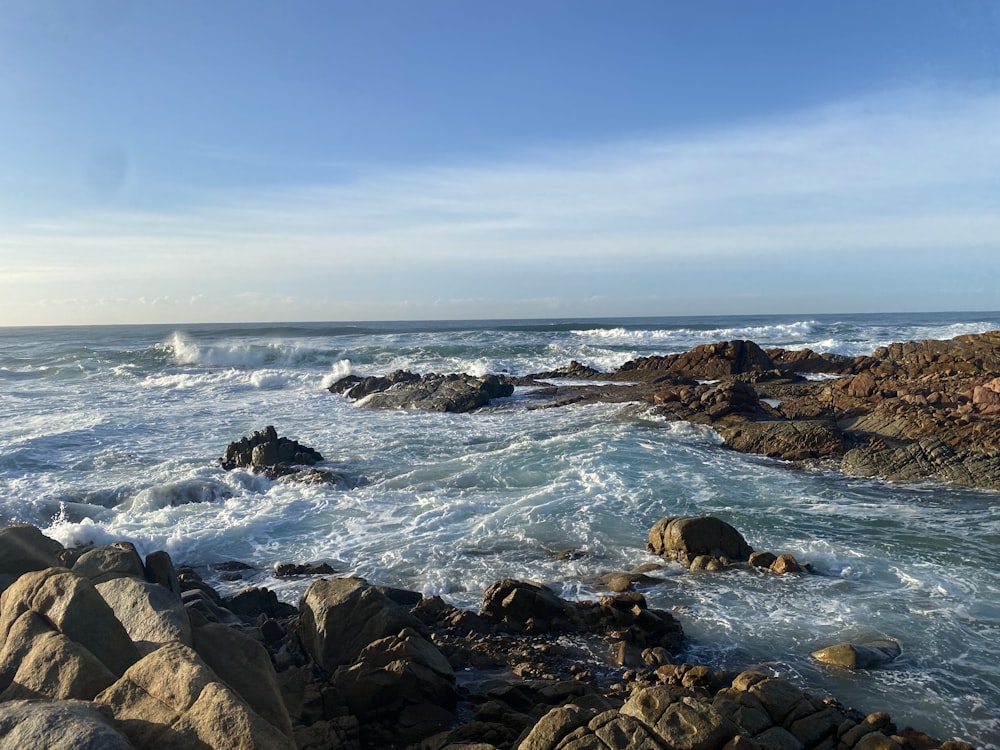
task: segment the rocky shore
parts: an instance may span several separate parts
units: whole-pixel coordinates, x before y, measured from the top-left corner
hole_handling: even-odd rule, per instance
[[[738,340],[700,346],[684,353],[635,359],[612,372],[600,372],[575,362],[559,370],[518,377],[488,377],[394,374],[385,377],[347,378],[331,386],[331,392],[344,394],[366,407],[433,408],[442,411],[465,411],[484,407],[520,387],[525,408],[549,408],[584,402],[634,402],[665,418],[712,426],[730,449],[789,461],[820,462],[851,475],[905,482],[933,478],[969,486],[1000,489],[1000,330],[943,341],[935,340],[890,344],[866,356],[848,357],[805,350],[762,349],[751,341]],[[435,399],[442,382],[449,388]]]
[[[191,569],[176,568],[166,552],[152,552],[144,558],[127,541],[89,549],[67,549],[29,525],[0,528],[0,747],[88,750],[186,748],[341,750],[408,748],[415,750],[809,750],[971,750],[969,743],[934,739],[914,729],[897,727],[886,713],[859,714],[830,697],[814,696],[786,680],[764,672],[723,673],[675,660],[685,635],[672,612],[651,609],[633,586],[649,570],[619,573],[619,592],[594,601],[570,602],[532,581],[500,580],[485,590],[480,612],[458,610],[436,597],[373,585],[359,578],[313,577],[297,607],[283,603],[267,588],[253,588],[222,598]],[[649,532],[649,550],[698,571],[751,566],[765,575],[808,575],[793,557],[752,550],[737,530],[717,518],[662,518]],[[899,653],[898,643],[840,644],[812,656],[846,668],[876,668]]]

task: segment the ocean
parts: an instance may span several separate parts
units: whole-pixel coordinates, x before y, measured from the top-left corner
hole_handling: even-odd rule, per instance
[[[598,576],[656,561],[644,550],[648,529],[661,516],[715,514],[738,528],[755,549],[792,553],[817,571],[812,576],[764,576],[747,572],[689,573],[667,566],[644,592],[651,606],[674,610],[688,636],[684,660],[726,669],[763,668],[793,680],[818,696],[829,694],[862,711],[887,710],[895,721],[943,738],[964,738],[983,748],[1000,748],[1000,494],[935,482],[907,485],[847,477],[824,468],[802,468],[726,450],[707,428],[667,422],[630,405],[603,404],[528,411],[519,392],[480,412],[465,415],[359,409],[325,389],[344,374],[384,374],[394,370],[525,374],[566,366],[572,359],[608,371],[635,357],[684,351],[698,344],[740,338],[771,346],[863,355],[886,343],[1000,329],[1000,313],[963,313],[537,320],[12,328],[0,329],[0,523],[30,522],[66,545],[131,540],[143,554],[162,548],[179,564],[191,564],[223,592],[264,585],[294,604],[309,581],[272,577],[278,562],[328,561],[339,573],[441,596],[457,606],[478,610],[484,588],[501,577],[543,581],[565,598],[593,598],[604,593]],[[267,425],[321,452],[343,481],[332,487],[279,482],[217,465],[228,443]],[[898,639],[903,655],[883,669],[848,674],[813,664],[808,653],[836,642],[870,638]],[[241,581],[230,581],[212,566],[234,559],[255,566]]]

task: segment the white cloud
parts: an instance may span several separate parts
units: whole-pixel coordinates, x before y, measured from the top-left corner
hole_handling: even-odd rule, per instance
[[[265,308],[291,316],[386,317],[443,309],[434,299],[524,299],[523,314],[547,314],[528,281],[545,282],[555,298],[626,300],[633,291],[617,287],[634,267],[639,286],[676,265],[689,269],[709,258],[727,261],[738,275],[760,262],[779,269],[784,282],[816,283],[813,257],[834,255],[849,264],[873,264],[894,269],[902,292],[909,283],[915,295],[961,286],[963,278],[996,278],[1000,240],[1000,95],[911,89],[719,131],[524,154],[516,160],[395,172],[375,171],[349,184],[284,187],[201,197],[195,209],[177,213],[107,214],[0,236],[0,258],[6,267],[0,285],[0,316],[14,322],[39,299],[62,293],[73,299],[118,296],[123,286],[148,299],[172,297],[186,302],[158,307],[210,316],[224,310],[245,317],[259,312],[241,294],[282,300]],[[940,253],[940,279],[911,276],[907,266],[926,266]],[[567,271],[590,276],[560,294]],[[471,315],[475,308],[449,302],[454,315]],[[717,299],[718,289],[703,289],[705,298]],[[1000,301],[984,293],[978,304]]]

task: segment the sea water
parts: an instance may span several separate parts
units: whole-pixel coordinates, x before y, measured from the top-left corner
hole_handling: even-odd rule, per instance
[[[375,323],[0,328],[0,523],[31,522],[66,545],[131,540],[143,554],[164,548],[177,563],[192,565],[223,592],[263,584],[294,604],[309,581],[271,576],[278,562],[328,561],[340,573],[441,596],[457,606],[477,609],[485,587],[502,576],[541,580],[565,598],[584,599],[604,594],[599,575],[657,561],[644,550],[648,528],[661,516],[711,513],[736,526],[755,549],[789,552],[813,565],[816,575],[780,577],[749,572],[689,573],[667,565],[643,591],[652,606],[675,611],[688,637],[682,659],[728,669],[760,668],[790,678],[817,696],[832,694],[861,711],[887,710],[897,722],[940,736],[966,738],[981,747],[1000,748],[1000,494],[933,481],[906,485],[846,477],[828,469],[806,469],[726,450],[711,429],[667,422],[633,405],[602,404],[529,411],[520,391],[480,412],[463,415],[359,409],[325,387],[346,374],[384,374],[394,370],[524,374],[563,367],[573,360],[608,371],[635,357],[680,352],[702,343],[741,338],[769,346],[863,355],[886,343],[1000,329],[1000,313]],[[320,451],[343,480],[331,487],[277,482],[239,470],[225,473],[217,462],[228,443],[267,425]],[[903,655],[882,669],[853,673],[821,668],[808,653],[839,641],[887,638],[901,642]],[[241,581],[224,581],[212,566],[233,559],[255,566]]]

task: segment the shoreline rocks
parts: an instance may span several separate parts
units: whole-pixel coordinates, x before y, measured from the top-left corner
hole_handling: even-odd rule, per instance
[[[820,462],[853,476],[878,477],[891,481],[917,481],[933,478],[974,487],[1000,489],[1000,330],[942,341],[930,340],[892,344],[875,350],[871,355],[853,357],[802,350],[762,349],[752,341],[738,340],[702,345],[683,353],[632,359],[613,372],[603,373],[576,362],[557,370],[522,377],[421,374],[399,371],[384,377],[346,377],[329,388],[368,408],[406,408],[458,412],[486,408],[492,399],[510,395],[515,385],[532,387],[520,406],[533,409],[599,402],[640,403],[666,419],[712,426],[730,449],[793,462]]]
[[[479,613],[455,609],[438,598],[370,584],[361,578],[314,579],[296,607],[281,603],[265,588],[222,597],[159,551],[142,559],[129,543],[114,543],[76,555],[73,570],[49,565],[66,551],[31,526],[0,528],[0,575],[15,576],[0,596],[0,744],[45,747],[148,749],[171,747],[325,750],[408,748],[415,750],[553,750],[668,748],[695,750],[972,750],[966,742],[938,741],[912,729],[899,730],[883,712],[862,716],[830,698],[817,699],[784,679],[758,672],[728,673],[674,661],[684,633],[672,614],[647,608],[644,596],[631,591],[590,602],[567,602],[540,584],[506,578],[488,588]],[[718,519],[663,519],[660,539],[672,524],[695,541],[680,547],[685,557],[702,551],[754,560],[739,532]],[[837,645],[826,652],[852,652],[855,668],[869,668],[899,652],[897,643]]]

